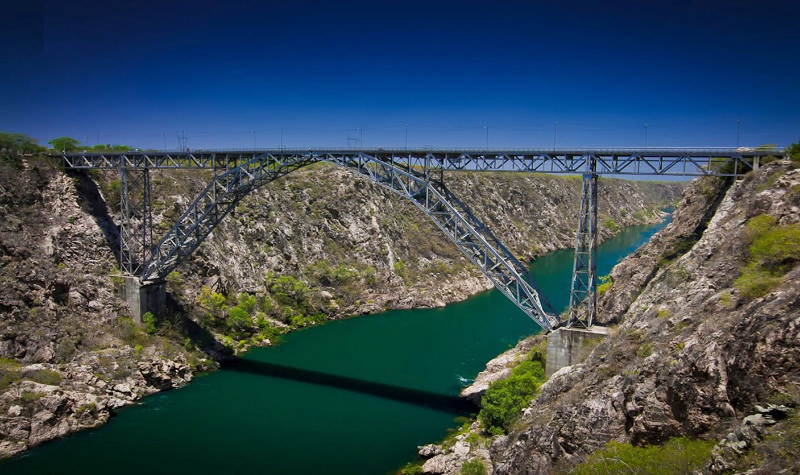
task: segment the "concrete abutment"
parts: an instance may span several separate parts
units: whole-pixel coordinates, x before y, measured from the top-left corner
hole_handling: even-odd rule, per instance
[[[580,328],[560,328],[550,333],[547,338],[546,376],[549,378],[553,373],[566,366],[570,366],[584,360],[594,346],[595,341],[604,338],[608,333],[608,328],[595,325],[588,329]]]
[[[128,305],[134,319],[137,323],[141,323],[141,318],[145,313],[149,312],[158,317],[164,310],[166,306],[166,281],[141,283],[138,277],[124,276],[123,297]]]

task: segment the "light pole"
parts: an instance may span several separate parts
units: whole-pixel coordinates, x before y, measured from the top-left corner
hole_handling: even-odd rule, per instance
[[[282,126],[280,129],[280,150],[282,151],[284,147],[283,142],[283,133],[284,129]]]
[[[406,123],[405,126],[405,150],[408,151],[408,123]]]
[[[645,138],[644,145],[646,149],[648,145],[648,134],[649,124],[646,123],[644,126],[645,128]]]
[[[256,148],[256,131],[254,130],[252,130],[253,138],[253,145],[254,151]]]
[[[558,121],[555,121],[554,130],[554,132],[553,149],[555,153],[557,141],[558,123]]]
[[[356,129],[359,131],[359,146],[362,150],[363,148],[363,131],[360,127]]]
[[[484,124],[484,128],[486,131],[486,150],[490,149],[489,148],[489,127],[487,123],[485,126]]]

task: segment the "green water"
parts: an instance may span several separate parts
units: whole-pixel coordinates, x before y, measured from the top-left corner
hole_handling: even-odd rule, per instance
[[[461,386],[480,371],[488,360],[539,328],[497,291],[490,291],[441,309],[396,311],[337,322],[289,334],[281,346],[251,350],[237,365],[200,377],[184,388],[145,398],[141,404],[121,410],[106,426],[52,442],[0,465],[2,474],[60,473],[103,474],[177,473],[388,474],[415,457],[415,446],[441,439],[456,417],[470,412],[456,397]],[[573,252],[557,251],[535,261],[531,267],[537,282],[557,310],[567,306]],[[629,228],[599,247],[598,273],[602,275],[667,223],[655,226]]]

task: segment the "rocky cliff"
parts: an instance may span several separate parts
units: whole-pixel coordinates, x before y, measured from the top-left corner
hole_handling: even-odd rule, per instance
[[[198,250],[169,280],[170,310],[155,322],[135,325],[117,294],[119,279],[113,250],[117,235],[118,182],[115,173],[67,174],[46,158],[31,157],[16,164],[0,164],[0,456],[12,454],[38,443],[106,421],[113,409],[150,393],[186,384],[195,372],[215,365],[207,354],[219,355],[255,344],[268,344],[270,336],[292,327],[389,308],[444,305],[490,287],[488,283],[416,208],[383,189],[332,166],[314,165],[262,188],[247,197]],[[447,183],[519,257],[528,259],[548,250],[571,245],[580,191],[580,180],[547,176],[454,174],[445,176]],[[658,208],[675,200],[683,185],[603,180],[601,209],[604,237],[613,234],[618,227],[657,220]],[[168,228],[209,178],[207,173],[153,172],[154,220],[161,232]]]
[[[510,434],[486,439],[478,425],[459,436],[460,452],[438,449],[441,454],[424,464],[428,473],[456,473],[466,460],[480,458],[492,474],[548,473],[572,469],[611,441],[660,445],[677,436],[718,441],[703,470],[710,473],[755,470],[755,474],[798,471],[800,420],[793,410],[800,398],[800,171],[794,163],[782,161],[767,165],[738,181],[709,178],[698,179],[685,191],[672,223],[612,271],[611,286],[599,300],[599,316],[613,331],[582,363],[558,371],[545,383]]]

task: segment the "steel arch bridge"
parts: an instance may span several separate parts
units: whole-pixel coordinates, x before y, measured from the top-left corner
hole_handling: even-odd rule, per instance
[[[129,283],[126,293],[135,316],[158,309],[159,297],[143,299],[140,293],[143,288],[155,289],[157,294],[164,294],[166,277],[178,264],[189,256],[248,192],[311,163],[328,162],[356,173],[409,200],[426,214],[472,263],[479,267],[498,289],[547,332],[562,326],[591,328],[596,314],[597,183],[600,175],[717,176],[740,176],[757,167],[765,156],[783,156],[783,149],[748,149],[702,148],[539,150],[405,150],[375,149],[286,150],[142,151],[102,153],[64,153],[59,156],[65,169],[107,169],[119,171],[121,180],[120,266]],[[442,171],[459,171],[582,174],[582,195],[576,241],[568,320],[564,323],[556,316],[524,266],[445,185],[441,177]],[[212,169],[215,175],[172,227],[157,241],[153,240],[150,193],[150,171],[162,169]]]

